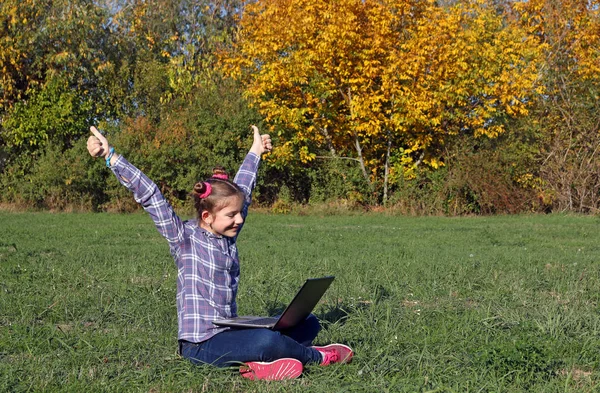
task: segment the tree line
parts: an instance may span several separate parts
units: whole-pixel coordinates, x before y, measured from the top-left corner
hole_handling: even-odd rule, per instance
[[[296,205],[328,204],[361,208],[380,206],[407,214],[485,214],[542,211],[596,212],[600,205],[600,102],[600,2],[596,0],[463,0],[264,0],[248,2],[237,0],[3,0],[0,11],[0,202],[23,207],[125,211],[135,208],[129,196],[101,165],[84,154],[90,124],[107,133],[119,151],[152,178],[175,206],[185,206],[191,186],[219,164],[234,172],[249,144],[249,124],[255,124],[272,134],[277,149],[266,157],[257,194],[258,202],[284,212]]]

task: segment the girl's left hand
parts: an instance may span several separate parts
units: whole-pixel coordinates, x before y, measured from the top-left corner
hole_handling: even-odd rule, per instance
[[[260,156],[262,154],[266,152],[270,152],[272,148],[272,142],[270,136],[266,134],[261,135],[258,129],[255,125],[252,125],[253,132],[254,138],[253,144],[250,151]]]

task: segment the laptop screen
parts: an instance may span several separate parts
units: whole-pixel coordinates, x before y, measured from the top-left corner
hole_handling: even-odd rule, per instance
[[[278,330],[286,329],[294,326],[306,318],[313,310],[334,279],[334,276],[327,276],[327,277],[308,279],[282,314],[279,320],[273,328],[273,329]]]

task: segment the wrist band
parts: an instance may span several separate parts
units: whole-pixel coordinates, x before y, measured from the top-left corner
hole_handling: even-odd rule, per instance
[[[111,147],[109,151],[109,153],[107,157],[106,158],[106,165],[109,169],[110,167],[110,161],[113,155],[115,150],[114,147]]]

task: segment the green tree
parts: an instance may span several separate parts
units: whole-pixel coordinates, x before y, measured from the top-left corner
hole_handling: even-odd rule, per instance
[[[106,33],[101,27],[105,12],[92,0],[66,1],[26,1],[6,0],[0,7],[0,66],[2,73],[0,84],[0,118],[2,122],[0,133],[1,142],[9,148],[34,150],[43,145],[54,136],[68,144],[83,132],[79,127],[82,121],[89,120],[94,116],[95,101],[98,95],[95,71],[102,63],[104,58],[103,44],[107,41]],[[58,104],[62,108],[52,108]]]
[[[68,161],[54,155],[72,157],[87,137],[90,124],[98,125],[119,143],[120,148],[155,178],[167,195],[177,204],[184,199],[193,181],[205,175],[208,166],[218,163],[227,165],[238,159],[237,148],[245,143],[246,129],[250,121],[259,122],[255,112],[248,110],[234,83],[222,80],[219,70],[214,67],[214,51],[217,45],[228,45],[235,23],[234,17],[242,3],[237,1],[150,1],[92,0],[20,1],[7,0],[1,4],[0,66],[3,70],[0,91],[2,99],[0,133],[0,166],[3,188],[11,191],[2,195],[15,201],[20,196],[39,206],[60,206],[55,201],[49,202],[39,198],[45,192],[44,177],[53,184],[52,195],[72,195],[67,191],[77,184],[89,184],[90,173],[67,171]],[[122,208],[118,186],[101,189],[90,187],[79,190],[106,194],[89,197],[92,204]]]

